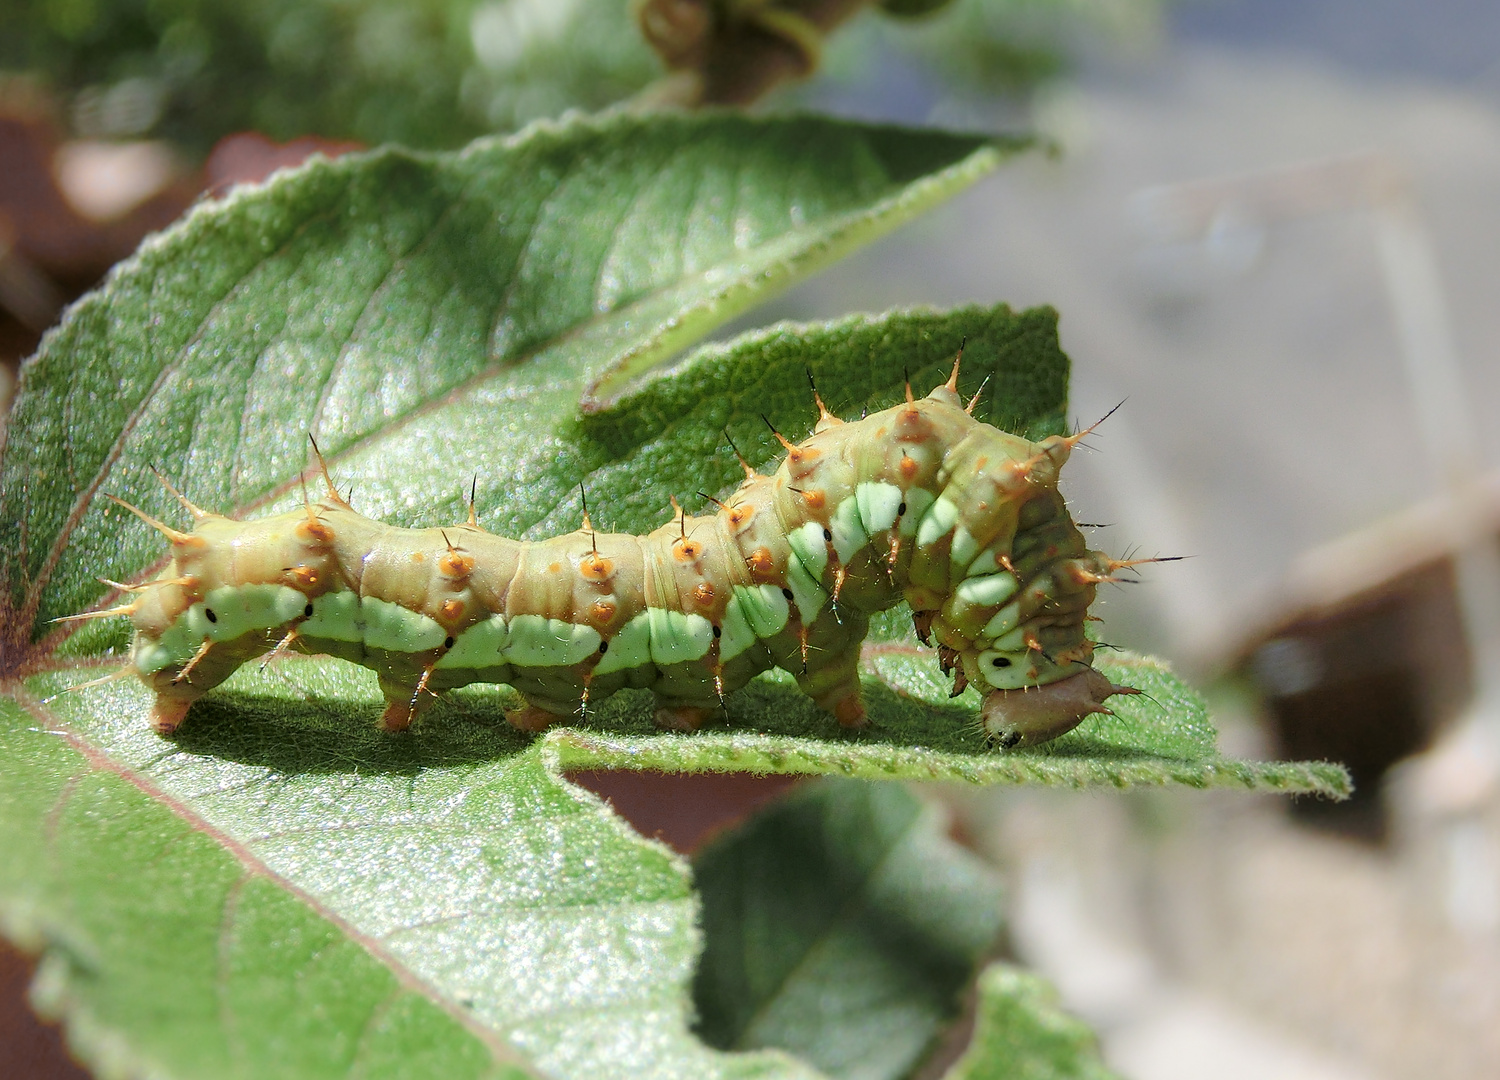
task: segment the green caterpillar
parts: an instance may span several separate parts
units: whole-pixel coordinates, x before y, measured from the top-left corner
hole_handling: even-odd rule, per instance
[[[847,727],[864,724],[857,665],[870,614],[907,600],[924,644],[936,636],[942,669],[955,675],[955,695],[970,683],[985,690],[980,718],[987,733],[1004,748],[1043,742],[1071,729],[1113,694],[1132,693],[1093,670],[1084,624],[1097,584],[1129,564],[1088,550],[1057,489],[1057,474],[1084,433],[1032,442],[973,419],[957,393],[957,363],[951,378],[924,397],[845,424],[823,406],[812,437],[794,446],[772,476],[745,466],[745,481],[711,517],[688,517],[678,507],[673,522],[643,537],[583,529],[533,544],[486,533],[474,519],[447,529],[399,529],[363,517],[327,482],[327,495],[285,515],[244,522],[202,511],[167,485],[196,518],[192,532],[179,532],[122,503],[172,541],[172,563],[151,583],[121,587],[137,594],[128,605],[67,618],[130,616],[136,629],[129,666],[155,693],[152,722],[162,735],[175,731],[196,699],[267,649],[332,655],[374,669],[386,702],[381,725],[400,732],[442,691],[475,682],[508,683],[528,704],[507,716],[521,730],[538,731],[625,686],[651,689],[662,727],[692,731],[751,677],[774,666],[793,673],[801,689]]]

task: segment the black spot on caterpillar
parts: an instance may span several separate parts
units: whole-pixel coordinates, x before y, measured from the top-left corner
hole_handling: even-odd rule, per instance
[[[1094,648],[1082,629],[1097,585],[1131,563],[1088,550],[1057,489],[1058,472],[1087,431],[1034,443],[976,420],[957,396],[957,362],[951,378],[922,397],[845,424],[815,398],[821,416],[808,440],[793,444],[772,476],[745,466],[745,481],[712,515],[690,519],[678,507],[672,522],[645,536],[595,532],[585,512],[581,530],[532,544],[485,533],[474,518],[448,529],[398,529],[356,514],[322,469],[327,495],[285,515],[243,522],[200,510],[167,485],[195,517],[194,530],[182,533],[126,505],[172,541],[172,564],[124,606],[67,619],[130,615],[136,629],[129,666],[156,694],[152,722],[163,735],[175,731],[196,699],[268,648],[332,655],[375,670],[386,701],[382,727],[402,731],[442,691],[475,682],[508,683],[527,701],[509,720],[534,732],[625,686],[650,688],[662,727],[694,730],[732,692],[773,665],[790,671],[804,692],[849,728],[864,724],[857,665],[870,614],[907,600],[924,642],[936,635],[942,668],[955,674],[955,694],[971,683],[984,691],[980,720],[1002,748],[1043,742],[1073,728],[1111,695],[1138,691],[1113,685],[1090,666]]]

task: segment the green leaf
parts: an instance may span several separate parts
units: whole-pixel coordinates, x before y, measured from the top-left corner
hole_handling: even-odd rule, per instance
[[[1000,929],[999,886],[993,871],[944,836],[941,819],[901,786],[830,780],[803,786],[702,852],[693,863],[702,902],[706,947],[694,982],[700,1032],[709,1044],[726,1049],[774,1047],[792,1052],[837,1079],[896,1080],[913,1070],[945,1023],[957,1015],[960,996]]]
[[[1085,1024],[1059,1009],[1056,992],[1040,977],[1004,964],[995,964],[983,971],[978,984],[978,1003],[975,1032],[967,1052],[945,1074],[945,1080],[1119,1080],[1099,1059],[1095,1038]]]
[[[686,772],[732,771],[827,774],[874,779],[960,780],[978,784],[1042,784],[1076,788],[1168,785],[1315,794],[1340,800],[1352,790],[1346,769],[1331,763],[1245,761],[1221,756],[1202,700],[1159,661],[1126,653],[1094,663],[1112,681],[1144,690],[1143,696],[1109,701],[1116,715],[1091,717],[1072,732],[1040,746],[1009,752],[993,751],[976,723],[978,696],[971,691],[949,701],[949,681],[940,676],[932,653],[912,643],[866,643],[863,688],[871,726],[850,733],[799,694],[789,676],[765,675],[729,700],[730,722],[688,737],[650,733],[650,701],[617,694],[592,722],[549,732],[565,769],[615,768]],[[372,720],[379,712],[373,693],[366,708]]]
[[[574,108],[603,109],[657,78],[662,71],[622,0],[578,0],[541,5],[479,4],[472,0],[241,0],[232,4],[182,0],[168,12],[145,3],[69,3],[11,0],[0,8],[0,71],[28,73],[69,99],[79,133],[93,137],[166,137],[193,153],[205,153],[223,136],[250,130],[285,140],[310,134],[436,148],[459,146],[471,138]]]
[[[393,739],[373,728],[371,690],[350,677],[350,666],[310,659],[236,676],[236,692],[206,698],[173,747],[149,732],[140,718],[148,696],[131,681],[4,714],[7,769],[0,776],[0,912],[7,932],[52,948],[50,966],[67,974],[53,1008],[83,1020],[82,1047],[176,1063],[175,1075],[229,1075],[243,1050],[214,1024],[230,1016],[236,1031],[280,1031],[285,1000],[317,1015],[309,1030],[360,1056],[379,1003],[309,979],[304,969],[338,953],[344,969],[361,970],[362,948],[394,974],[377,985],[413,987],[431,1003],[381,1051],[397,1058],[413,1044],[489,1065],[496,1034],[512,1041],[552,1076],[608,1076],[677,1069],[694,1076],[811,1076],[776,1054],[718,1056],[691,1038],[685,989],[698,950],[697,905],[680,859],[636,835],[591,797],[560,779],[580,732],[562,730],[530,743],[504,722],[493,693],[464,695],[427,716],[418,738]],[[891,1052],[917,1053],[938,1028],[961,970],[993,932],[992,914],[972,907],[977,869],[930,835],[930,824],[904,819],[905,796],[892,784],[841,787],[801,822],[824,818],[824,858],[842,862],[845,883],[880,862],[855,901],[865,912],[832,928],[787,991],[805,995],[856,965],[882,962],[849,942],[870,929],[867,913],[906,894],[934,913],[948,909],[912,880],[942,864],[972,902],[965,912],[927,926],[923,953],[948,958],[934,968],[892,970],[884,985]],[[818,1036],[786,1022],[791,997],[769,1001],[760,1022],[733,1026],[800,1051]],[[240,913],[252,887],[267,909],[263,932],[292,941],[296,948],[241,947]],[[177,1003],[223,998],[227,954],[246,985],[241,1012],[219,1004],[184,1025]],[[855,1064],[858,1039],[849,1024],[835,1025],[814,1061],[837,1071]],[[290,1039],[261,1048],[285,1076],[322,1075]],[[748,877],[708,855],[699,869],[706,894]],[[711,939],[725,930],[719,893],[703,920]],[[756,839],[762,853],[787,846],[785,829]],[[478,1029],[478,1047],[452,1030],[454,1016]],[[32,680],[40,692],[66,683],[64,672]],[[695,738],[654,736],[640,742],[694,744]],[[800,902],[803,933],[819,925]]]
[[[757,121],[730,114],[586,119],[537,126],[511,140],[483,141],[458,154],[421,155],[394,149],[310,165],[196,210],[113,272],[103,287],[75,306],[26,367],[10,422],[0,475],[0,540],[14,640],[1,675],[53,618],[81,610],[100,595],[97,575],[128,580],[161,558],[159,540],[95,498],[107,489],[166,519],[180,514],[146,469],[156,465],[201,503],[232,514],[253,513],[295,486],[313,432],[367,512],[401,523],[450,518],[471,475],[481,474],[481,518],[511,536],[547,528],[561,496],[575,525],[575,476],[558,492],[543,477],[587,386],[610,387],[639,374],[801,274],[882,233],[995,167],[1003,148],[989,140],[806,118]],[[123,640],[107,628],[78,635],[71,651],[89,653]]]
[[[391,960],[389,949],[268,869],[254,852],[174,799],[184,790],[157,787],[148,771],[108,757],[74,733],[47,729],[13,702],[0,697],[0,836],[0,930],[30,949],[45,952],[32,997],[46,1014],[67,1019],[71,1049],[100,1075],[170,1077],[519,1077],[533,1075],[504,1040]],[[272,800],[278,783],[260,770],[259,792]],[[189,783],[210,787],[219,780],[210,766]],[[329,822],[325,838],[335,841],[339,825]],[[170,772],[157,747],[147,752]]]
[[[691,1037],[686,987],[700,943],[687,867],[667,849],[639,837],[594,798],[562,780],[546,743],[527,745],[510,727],[451,717],[427,728],[421,740],[392,740],[357,721],[329,694],[294,716],[209,710],[206,727],[234,727],[241,747],[234,756],[168,748],[138,723],[134,688],[120,688],[126,702],[58,702],[51,718],[6,707],[0,802],[6,858],[0,861],[0,906],[8,931],[49,947],[49,966],[65,974],[53,1006],[83,1026],[81,1051],[101,1065],[116,1054],[182,1076],[330,1076],[379,1050],[396,1067],[427,1052],[466,1065],[457,1075],[486,1075],[521,1051],[552,1076],[809,1076],[806,1070],[775,1054],[722,1056]]]

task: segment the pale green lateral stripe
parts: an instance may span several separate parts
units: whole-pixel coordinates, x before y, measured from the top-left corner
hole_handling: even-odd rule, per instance
[[[995,639],[1007,634],[1019,626],[1021,618],[1020,603],[1016,601],[1005,606],[987,623],[982,632],[987,639]]]
[[[787,583],[793,594],[793,600],[796,605],[803,624],[810,625],[816,618],[827,599],[827,595],[822,588],[820,583],[808,573],[796,554],[792,553],[787,558]]]
[[[252,584],[241,586],[223,586],[210,591],[203,600],[191,606],[154,642],[138,637],[132,649],[132,661],[139,674],[149,675],[168,667],[186,664],[205,640],[216,642],[232,641],[247,633],[280,627],[302,616],[308,601],[303,593],[287,586],[268,584]]]
[[[735,598],[739,601],[746,619],[757,638],[764,640],[774,637],[784,629],[789,619],[789,607],[787,599],[779,587],[767,584],[753,586],[735,585],[734,590]]]
[[[952,565],[965,568],[970,564],[977,554],[979,545],[977,539],[960,523],[955,529],[950,551],[950,561]]]
[[[620,670],[627,670],[643,666],[651,662],[651,644],[649,609],[627,622],[609,641],[608,649],[594,669],[594,675],[601,675]]]
[[[721,623],[721,635],[719,645],[719,658],[721,662],[728,662],[749,649],[757,640],[757,635],[752,628],[744,610],[744,605],[738,595],[733,595],[727,602],[723,619]]]
[[[865,481],[856,486],[856,503],[863,528],[869,536],[890,529],[896,522],[903,496],[900,488],[892,484],[875,481]]]
[[[688,615],[662,608],[648,608],[651,658],[658,666],[697,660],[707,655],[713,639],[711,622],[697,614]]]
[[[917,536],[917,546],[925,547],[933,544],[950,531],[958,521],[960,514],[959,507],[945,497],[938,497],[922,517]]]
[[[959,584],[955,591],[958,598],[967,604],[977,607],[986,607],[1002,604],[1017,592],[1019,585],[1013,574],[1003,572],[999,574],[968,578]]]
[[[823,533],[823,526],[817,522],[808,522],[794,530],[788,535],[788,542],[809,575],[816,579],[821,578],[827,567],[827,545]]]
[[[191,606],[184,615],[190,633],[199,639],[208,638],[216,642],[231,641],[249,632],[277,627],[301,616],[308,601],[304,594],[288,586],[269,584],[252,584],[239,586],[224,586],[211,590],[202,601]]]
[[[303,636],[350,642],[362,642],[365,637],[365,623],[361,601],[357,593],[345,590],[323,594],[313,600],[314,615],[300,623],[299,631]]]
[[[457,638],[453,647],[446,652],[434,666],[439,669],[479,669],[498,666],[504,662],[504,652],[509,642],[509,634],[506,620],[503,615],[496,614],[465,629]]]
[[[394,652],[421,652],[440,648],[447,636],[445,629],[434,620],[420,613],[407,610],[399,605],[370,596],[364,596],[360,602],[365,626],[365,643],[367,647]]]
[[[1025,652],[1026,648],[1026,627],[1018,626],[1012,630],[995,638],[992,643],[992,647],[1002,652],[1013,653]]]
[[[522,614],[511,617],[509,624],[509,642],[505,654],[506,661],[516,666],[529,667],[564,667],[579,663],[596,652],[602,639],[592,627],[535,615]]]
[[[925,518],[926,511],[936,501],[936,497],[922,487],[913,487],[906,492],[904,498],[908,510],[901,520],[900,535],[905,538],[915,536]]]
[[[1019,689],[1026,686],[1035,686],[1059,680],[1074,671],[1054,668],[1050,670],[1038,664],[1023,647],[1019,652],[1007,649],[997,649],[981,653],[977,662],[982,675],[991,686],[1000,689]],[[997,659],[1009,660],[1010,664],[998,667],[993,663]],[[1036,678],[1030,677],[1030,671],[1035,664],[1040,669]]]
[[[840,503],[830,523],[834,550],[841,564],[847,565],[868,542],[869,538],[862,524],[857,496],[848,497]]]
[[[203,640],[201,635],[195,636],[189,631],[185,618],[180,618],[155,642],[137,634],[132,649],[132,661],[138,673],[144,676],[150,675],[169,666],[181,666],[190,659]]]
[[[973,577],[991,574],[1000,569],[999,556],[1005,552],[998,543],[990,546],[980,553],[969,565],[966,572],[966,577]]]

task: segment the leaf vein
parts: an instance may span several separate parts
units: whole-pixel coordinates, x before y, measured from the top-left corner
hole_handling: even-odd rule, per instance
[[[331,364],[308,424],[309,432],[320,433],[323,416],[334,388],[354,345],[361,340],[362,331],[375,309],[376,300],[393,284],[396,274],[407,266],[413,256],[428,245],[465,200],[468,190],[476,181],[472,177],[434,218],[420,236],[404,251],[392,259],[380,281],[370,292],[348,336]]]
[[[213,304],[199,321],[193,333],[172,359],[164,363],[137,405],[126,418],[119,433],[111,443],[94,475],[79,493],[31,586],[22,614],[22,623],[29,626],[34,622],[42,594],[76,529],[105,479],[123,453],[126,443],[150,408],[162,388],[180,369],[195,345],[200,342],[215,316],[240,292],[257,269],[283,254],[313,225],[333,216],[331,210],[311,215],[298,226],[276,252],[251,264]]]

